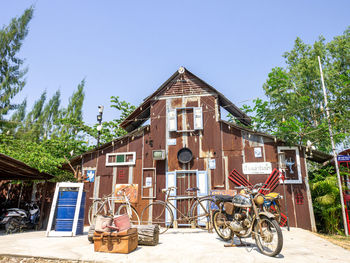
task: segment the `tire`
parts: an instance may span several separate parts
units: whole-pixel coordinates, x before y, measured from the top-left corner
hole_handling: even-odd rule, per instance
[[[211,227],[211,211],[213,212],[214,208],[215,210],[216,205],[214,201],[211,197],[205,197],[198,200],[192,205],[191,210],[191,215],[190,215],[195,223],[196,227],[201,228],[207,229]]]
[[[280,253],[283,245],[283,237],[281,229],[279,225],[275,219],[270,219],[265,216],[261,216],[260,220],[262,231],[260,229],[258,221],[255,221],[255,227],[254,225],[255,233],[255,240],[258,248],[262,254],[273,257]]]
[[[212,218],[214,228],[219,237],[225,241],[229,241],[230,240],[233,238],[233,234],[231,229],[227,226],[224,223],[225,219],[226,221],[227,219],[224,213],[218,210],[215,210],[213,214],[213,220]]]
[[[107,210],[104,204],[104,202],[97,200],[99,201],[94,201],[91,205],[88,212],[88,219],[90,226],[93,225],[95,225],[96,221],[96,216],[98,215],[102,215],[106,216],[107,214]],[[95,209],[94,211],[94,207],[96,207]]]
[[[159,229],[159,234],[163,234],[164,233],[172,226],[174,218],[172,211],[168,205],[165,202],[159,201],[150,204],[143,209],[141,216],[141,220],[142,224],[145,224],[158,225]]]
[[[140,225],[140,218],[136,210],[133,206],[130,206],[131,210],[131,216],[130,220],[132,224],[136,225]],[[128,214],[128,205],[126,204],[121,204],[118,209],[117,211],[117,215]],[[130,218],[130,215],[129,216]]]
[[[10,234],[20,232],[21,228],[20,227],[20,220],[17,220],[19,219],[11,217],[13,218],[11,218],[6,222],[5,226],[5,230],[7,234]]]

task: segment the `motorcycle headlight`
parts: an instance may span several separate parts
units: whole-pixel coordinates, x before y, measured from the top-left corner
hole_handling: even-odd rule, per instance
[[[254,197],[254,201],[258,206],[263,204],[264,202],[264,197],[260,194],[259,194]]]

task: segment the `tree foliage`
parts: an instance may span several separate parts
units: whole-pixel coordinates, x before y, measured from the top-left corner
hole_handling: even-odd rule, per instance
[[[339,189],[337,181],[337,177],[334,170],[334,167],[330,166],[320,167],[311,171],[309,175],[310,177],[310,185],[311,189],[314,212],[318,231],[325,233],[332,234],[343,234],[342,227],[343,229],[343,224],[341,207]]]
[[[130,103],[123,100],[120,100],[119,96],[111,96],[111,107],[116,109],[117,111],[118,118],[111,121],[106,121],[102,123],[102,129],[100,135],[100,139],[101,143],[105,143],[124,135],[127,133],[125,130],[120,127],[120,125],[123,121],[129,115],[134,111],[136,107]],[[97,138],[98,134],[97,128],[97,124],[92,127],[85,125],[83,129],[88,134],[94,138]]]
[[[305,144],[309,139],[315,147],[326,152],[330,151],[330,143],[321,84],[319,67],[317,56],[321,57],[327,90],[332,124],[335,134],[335,140],[338,145],[343,146],[349,145],[350,109],[350,28],[341,35],[327,43],[322,36],[311,45],[304,43],[300,38],[296,39],[292,50],[284,54],[286,66],[273,68],[263,86],[266,97],[266,101],[260,98],[254,100],[254,106],[243,106],[244,111],[253,115],[254,128],[275,135],[279,138],[291,144]]]
[[[4,120],[4,116],[12,110],[19,106],[12,103],[12,100],[16,94],[22,90],[25,84],[24,76],[28,70],[23,67],[23,59],[17,57],[24,40],[28,33],[28,25],[33,15],[33,9],[32,7],[24,11],[22,16],[12,19],[9,25],[3,27],[0,31],[0,129],[7,124]]]

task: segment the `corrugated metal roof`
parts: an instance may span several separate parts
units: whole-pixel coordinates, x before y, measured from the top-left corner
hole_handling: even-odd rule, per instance
[[[24,163],[18,160],[8,156],[0,153],[0,180],[48,180],[53,178],[55,176],[45,173],[41,172],[36,169],[31,167]]]

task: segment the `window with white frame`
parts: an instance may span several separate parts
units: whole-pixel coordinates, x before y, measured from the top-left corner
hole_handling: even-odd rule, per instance
[[[136,152],[123,152],[121,153],[110,153],[106,154],[106,166],[114,166],[131,165],[135,165],[136,159]]]
[[[285,159],[286,169],[284,174],[285,178],[285,183],[288,184],[297,184],[302,183],[302,176],[300,158],[299,151],[298,147],[279,146],[278,149],[278,153],[284,152],[285,154]]]
[[[203,117],[202,108],[200,107],[184,107],[180,108],[170,109],[168,112],[168,127],[169,131],[184,132],[199,130],[203,130]]]

